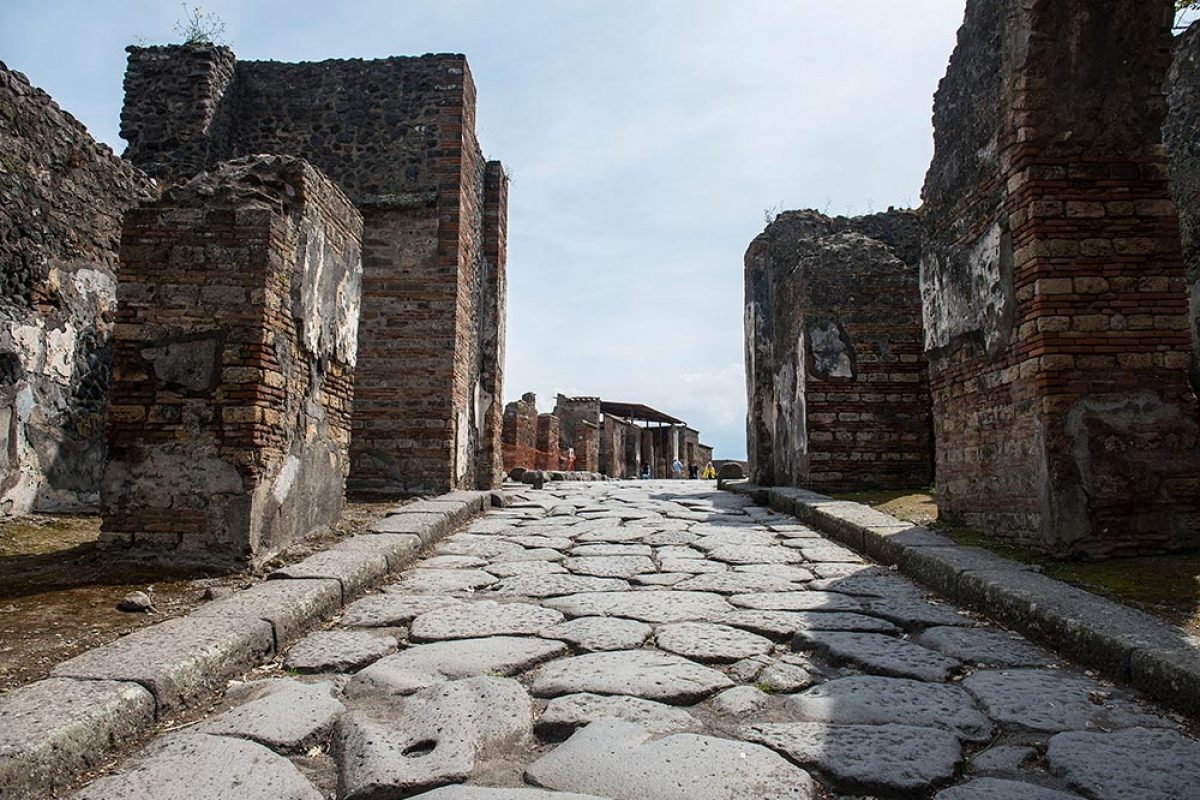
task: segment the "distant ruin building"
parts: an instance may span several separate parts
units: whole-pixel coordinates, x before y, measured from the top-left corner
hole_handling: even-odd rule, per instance
[[[917,269],[920,249],[919,223],[913,211],[895,211],[854,218],[831,218],[814,211],[790,211],[779,215],[751,244],[745,256],[746,370],[749,389],[747,427],[750,479],[762,485],[792,485],[828,491],[926,486],[932,481],[933,459],[929,388],[923,344]]]
[[[507,179],[499,162],[486,162],[475,136],[475,89],[465,57],[452,55],[297,63],[239,61],[229,48],[207,45],[130,48],[121,132],[130,144],[125,156],[155,178],[185,179],[224,160],[259,153],[294,155],[306,159],[338,184],[363,216],[363,290],[348,489],[353,493],[386,496],[491,486],[499,479],[505,270]]]
[[[348,453],[362,273],[362,218],[338,187],[305,162],[294,157],[258,156],[230,161],[167,191],[160,201],[127,212],[124,222],[107,463],[102,481],[102,543],[214,562],[261,564],[284,546],[340,520]]]
[[[0,63],[0,338],[0,515],[45,511],[84,511],[95,507],[104,459],[105,424],[111,371],[111,338],[116,302],[116,278],[122,215],[128,208],[157,196],[157,187],[146,175],[91,138],[82,125],[24,77]]]
[[[1185,272],[1161,135],[1166,111],[1163,88],[1170,61],[1172,5],[1168,0],[1107,2],[1101,14],[1087,0],[969,0],[957,47],[934,101],[936,153],[924,186],[921,284],[937,443],[937,497],[942,517],[1054,555],[1096,557],[1157,552],[1200,545],[1200,450],[1196,398],[1186,378],[1192,360]]]

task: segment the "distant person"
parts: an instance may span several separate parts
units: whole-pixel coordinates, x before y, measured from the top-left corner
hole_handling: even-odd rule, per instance
[[[700,469],[698,465],[693,464],[688,466],[688,476],[690,480],[695,480],[699,478]]]
[[[575,449],[572,447],[568,448],[567,463],[567,471],[574,471],[576,462],[576,456]]]
[[[716,470],[712,462],[710,460],[705,467],[702,474],[702,478],[706,480],[716,479]]]
[[[650,465],[647,463],[643,465],[641,471],[641,479],[645,480],[649,480],[651,476],[650,473]]]
[[[672,461],[672,470],[675,479],[681,479],[683,470],[683,466],[681,461],[677,458]]]

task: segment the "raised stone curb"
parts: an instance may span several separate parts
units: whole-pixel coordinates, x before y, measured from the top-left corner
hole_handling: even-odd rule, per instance
[[[958,604],[970,608],[1082,664],[1099,669],[1113,679],[1129,683],[1149,695],[1193,716],[1200,716],[1200,641],[1158,618],[1047,577],[1024,565],[981,549],[956,545],[951,539],[857,503],[841,501],[803,489],[782,487],[765,488],[746,482],[726,483],[727,490],[753,498],[757,503],[794,516],[818,530],[885,565],[898,567],[900,571]]]
[[[72,781],[82,771],[103,762],[107,752],[147,730],[162,713],[198,703],[222,687],[226,681],[262,663],[348,603],[354,596],[412,562],[424,547],[459,528],[493,504],[493,492],[456,492],[402,506],[375,526],[375,531],[348,539],[271,574],[270,580],[204,605],[187,615],[147,627],[57,665],[47,679],[0,694],[0,796],[7,800],[41,800]]]

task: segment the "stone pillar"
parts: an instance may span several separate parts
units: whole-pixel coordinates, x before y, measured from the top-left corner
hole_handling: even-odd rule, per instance
[[[599,425],[586,420],[580,420],[575,428],[575,442],[576,462],[575,471],[599,472]]]
[[[1168,149],[1171,173],[1172,192],[1179,209],[1181,237],[1186,279],[1190,288],[1190,311],[1193,351],[1191,378],[1193,387],[1200,392],[1200,22],[1195,22],[1174,39],[1172,65],[1168,80],[1168,113],[1164,128],[1164,142]]]
[[[518,467],[535,470],[537,442],[537,420],[536,395],[530,392],[523,395],[521,399],[507,404],[504,410],[502,435],[503,443],[503,467],[506,472]]]
[[[549,470],[559,470],[559,419],[551,414],[539,414],[536,421],[536,440],[537,458],[536,469]]]
[[[507,280],[506,273],[508,180],[501,162],[491,161],[486,164],[484,188],[483,241],[485,275],[482,282],[481,341],[480,401],[478,412],[484,422],[480,436],[478,488],[487,489],[499,484],[503,472],[501,440],[503,421],[502,397],[505,349]]]
[[[361,287],[361,218],[338,188],[307,163],[292,157],[257,156],[231,161],[168,191],[161,200],[127,213],[123,228],[115,361],[107,460],[102,483],[103,544],[169,553],[173,558],[258,565],[289,543],[339,520],[348,465],[353,373]]]
[[[1101,14],[1089,0],[971,0],[955,54],[935,99],[935,156],[924,187],[922,288],[936,432],[938,501],[944,519],[1059,556],[1100,557],[1151,553],[1200,546],[1200,453],[1195,396],[1186,380],[1191,357],[1186,291],[1176,210],[1171,198],[1161,131],[1165,110],[1163,87],[1171,52],[1172,4],[1167,0],[1123,0],[1104,3]]]

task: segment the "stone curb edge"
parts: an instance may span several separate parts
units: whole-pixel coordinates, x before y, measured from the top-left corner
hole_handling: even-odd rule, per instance
[[[1200,640],[1151,615],[1050,578],[1032,568],[980,548],[959,545],[950,538],[855,502],[837,500],[808,490],[786,487],[762,487],[746,482],[726,482],[726,490],[752,497],[757,503],[794,517],[883,565],[898,567],[899,571],[959,605],[970,608],[1083,665],[1095,668],[1115,680],[1129,684],[1179,711],[1200,719]]]
[[[213,695],[226,681],[268,661],[293,641],[341,609],[356,596],[412,562],[423,549],[468,523],[493,504],[507,504],[500,491],[458,491],[400,506],[373,525],[368,532],[344,539],[331,547],[271,573],[266,581],[203,605],[187,615],[149,626],[58,664],[45,679],[0,693],[0,798],[7,800],[40,800],[101,763],[120,744],[147,731],[164,712],[192,705]]]

